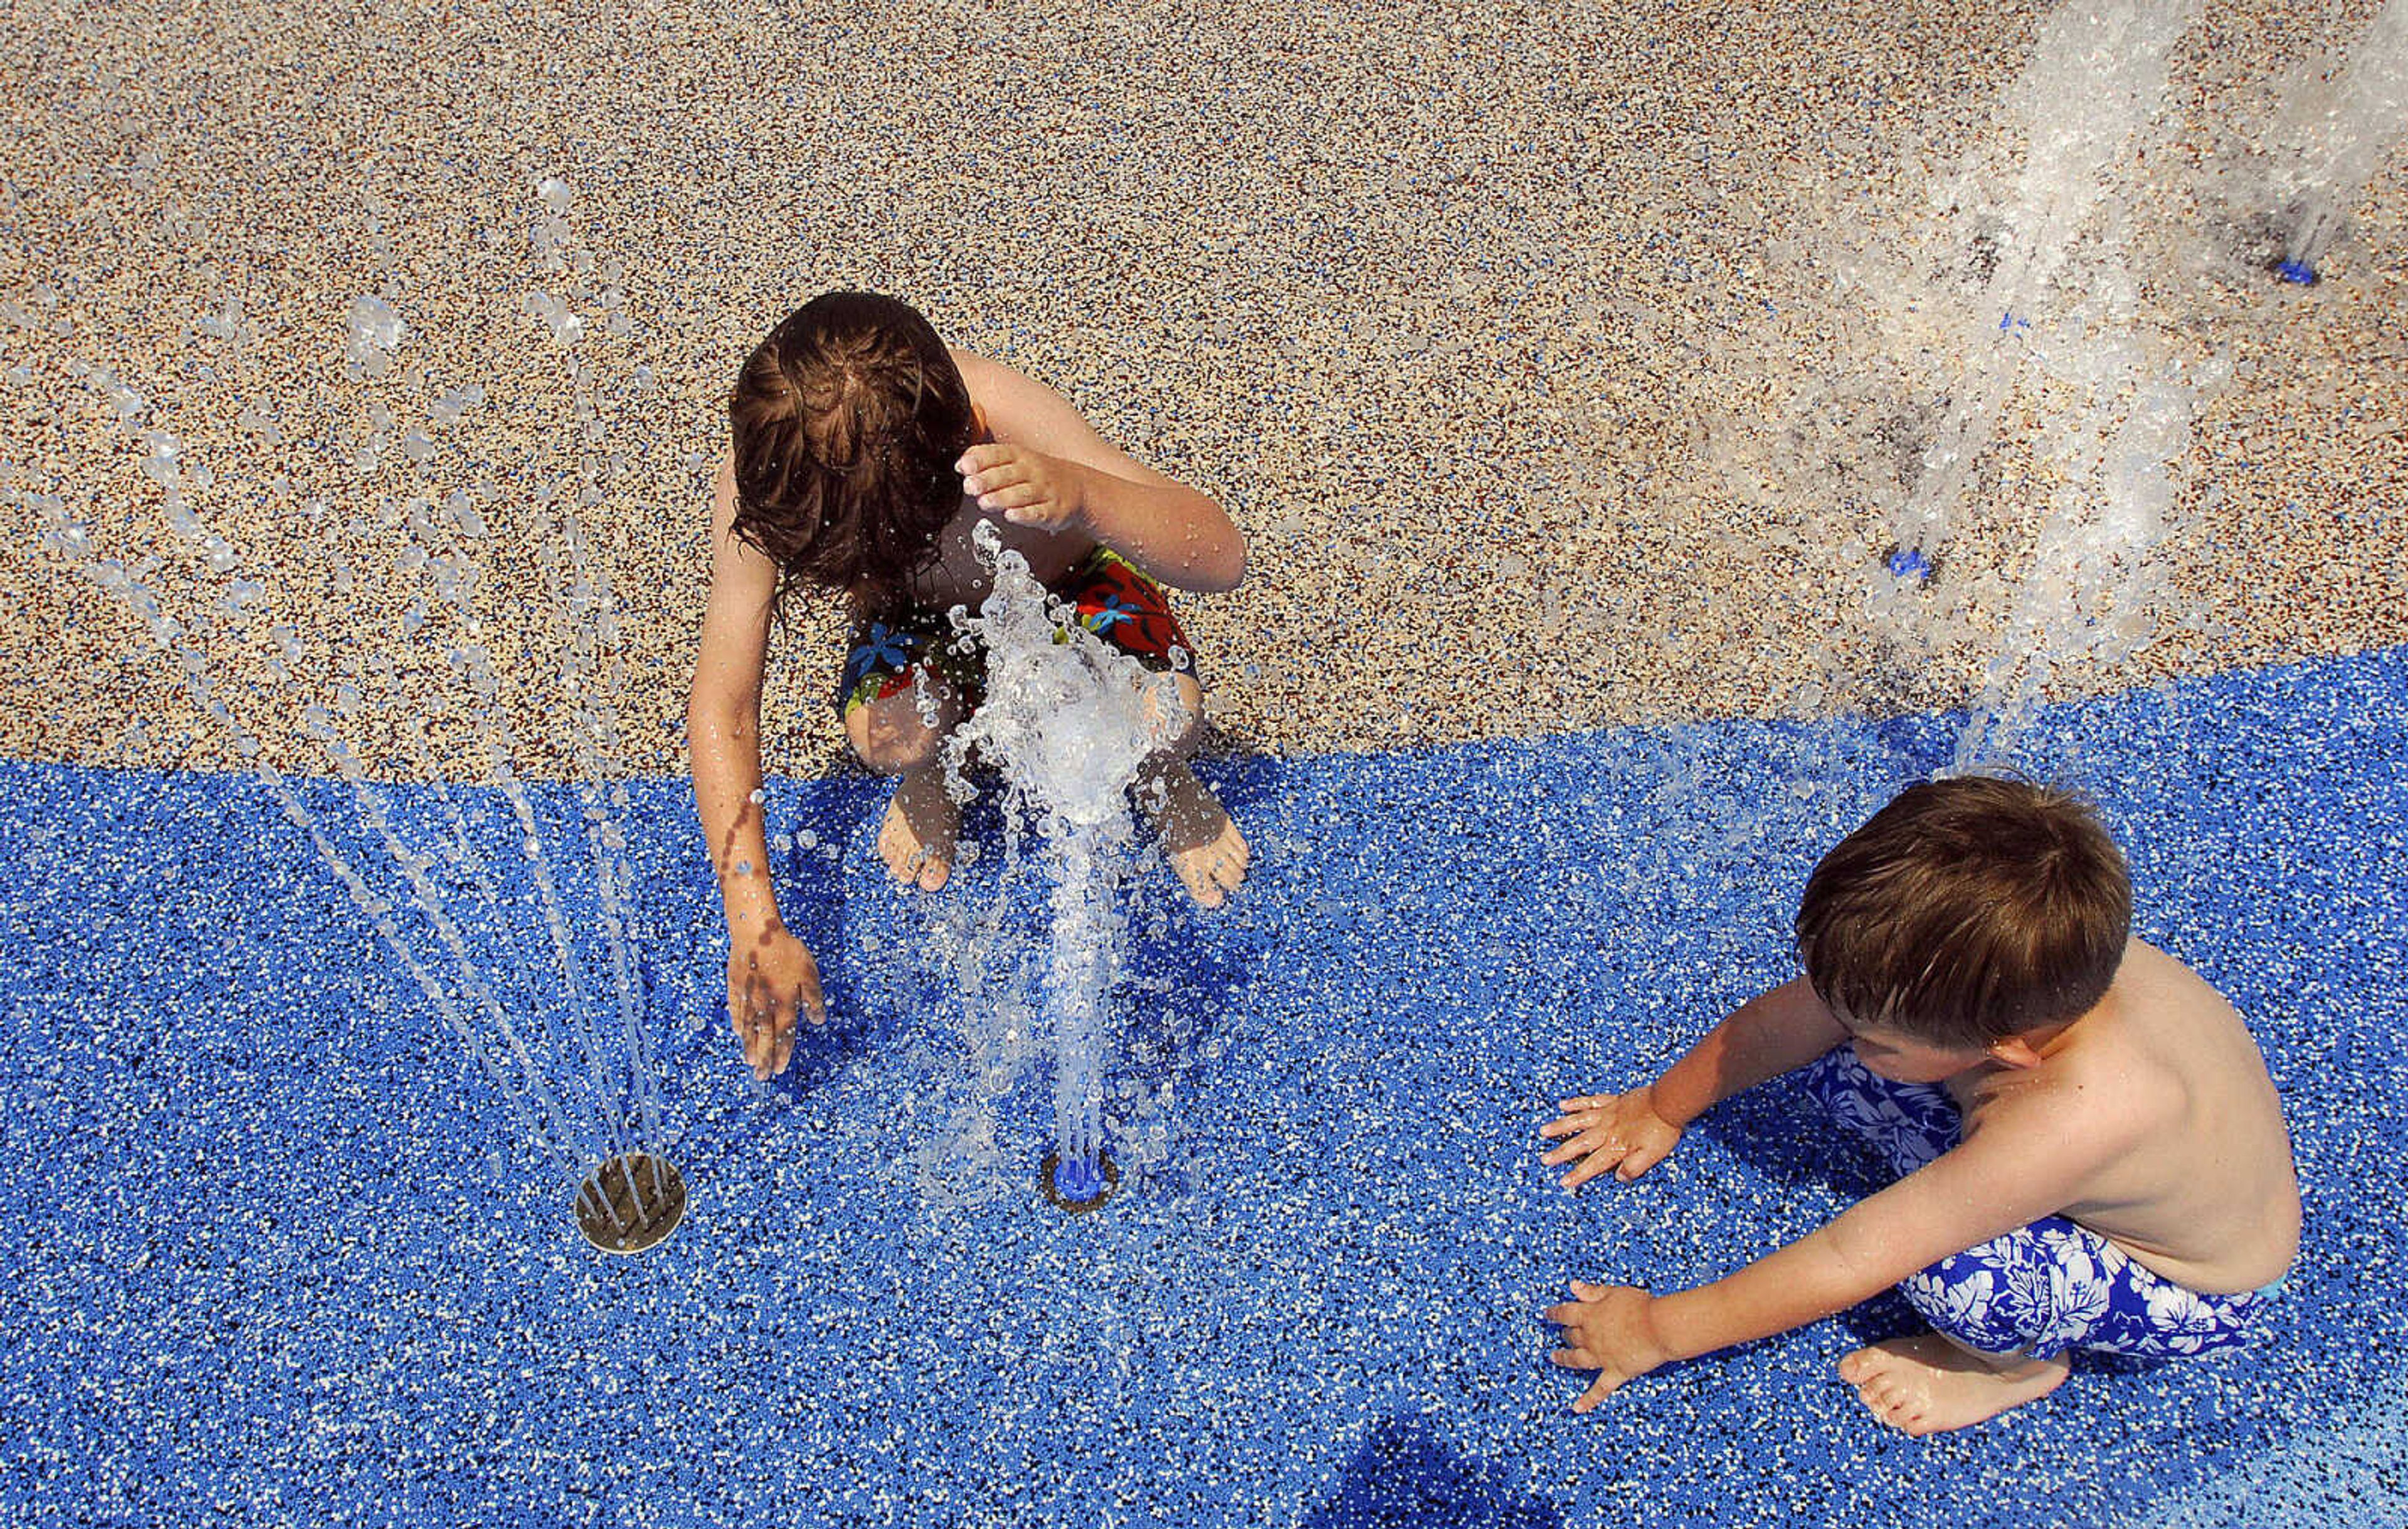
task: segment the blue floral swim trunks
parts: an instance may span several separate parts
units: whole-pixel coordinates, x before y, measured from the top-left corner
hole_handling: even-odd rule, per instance
[[[2259,1338],[2258,1320],[2282,1283],[2238,1294],[2200,1293],[2154,1273],[2101,1235],[2060,1216],[2051,1216],[1933,1263],[1900,1283],[1899,1291],[1932,1327],[1981,1353],[2050,1358],[2073,1347],[2149,1359],[2193,1355],[2233,1347]],[[1840,1046],[1808,1067],[1801,1077],[1807,1088],[1841,1124],[1870,1145],[1898,1177],[1916,1171],[1956,1145],[1961,1132],[1961,1113],[1944,1089],[1884,1079],[1866,1069],[1849,1046]]]

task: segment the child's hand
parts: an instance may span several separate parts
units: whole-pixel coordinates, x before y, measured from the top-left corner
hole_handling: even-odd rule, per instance
[[[756,939],[732,947],[727,971],[729,1017],[757,1081],[764,1080],[784,1070],[791,1058],[798,1012],[806,1014],[814,1026],[825,1023],[825,1010],[815,959],[807,948],[781,925],[773,923]]]
[[[1553,1167],[1580,1157],[1582,1161],[1559,1181],[1569,1190],[1610,1170],[1627,1183],[1666,1157],[1681,1138],[1683,1128],[1668,1121],[1655,1109],[1651,1086],[1612,1096],[1586,1096],[1561,1101],[1562,1117],[1541,1128],[1542,1137],[1572,1137],[1541,1157],[1542,1163]]]
[[[1013,443],[993,441],[973,446],[955,463],[955,470],[964,476],[964,492],[975,497],[982,511],[1000,511],[1010,522],[1057,533],[1084,529],[1080,466]]]
[[[1570,1287],[1576,1300],[1548,1308],[1543,1317],[1562,1327],[1563,1347],[1550,1353],[1551,1362],[1561,1367],[1599,1371],[1595,1380],[1574,1403],[1571,1410],[1584,1414],[1627,1381],[1657,1367],[1670,1358],[1651,1320],[1655,1298],[1642,1288],[1592,1286],[1574,1280]]]

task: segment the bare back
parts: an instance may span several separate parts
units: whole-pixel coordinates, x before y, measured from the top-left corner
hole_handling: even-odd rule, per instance
[[[2204,1294],[2253,1290],[2281,1277],[2297,1254],[2302,1213],[2288,1135],[2262,1055],[2237,1012],[2200,977],[2165,953],[2136,940],[2129,945],[2104,1003],[2065,1031],[2065,1042],[2034,1069],[1980,1068],[1948,1081],[1965,1114],[1969,1140],[1991,1121],[2016,1133],[2129,1134],[2135,1111],[2143,1127],[2128,1148],[2088,1172],[2061,1214],[2111,1240],[2146,1268]]]

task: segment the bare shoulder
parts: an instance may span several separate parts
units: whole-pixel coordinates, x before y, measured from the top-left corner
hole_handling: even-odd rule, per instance
[[[1062,392],[1003,363],[968,351],[948,347],[974,402],[982,409],[996,440],[1021,444],[1041,453],[1087,465],[1128,481],[1171,485],[1175,481],[1135,460],[1100,434]]]
[[[2018,1148],[2077,1169],[2104,1165],[2161,1132],[2185,1115],[2191,1092],[2184,1078],[2121,1013],[2095,1012],[2077,1022],[2062,1046],[2035,1067],[1999,1070],[1977,1082],[1965,1099],[1968,1135],[2013,1138]]]

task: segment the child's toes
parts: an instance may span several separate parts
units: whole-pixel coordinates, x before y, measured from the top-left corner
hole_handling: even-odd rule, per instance
[[[1215,878],[1209,860],[1202,852],[1189,852],[1177,858],[1176,869],[1182,885],[1195,901],[1207,909],[1217,909],[1224,903],[1227,893]]]
[[[1237,834],[1233,826],[1223,841],[1211,863],[1211,879],[1226,892],[1235,892],[1243,881],[1250,866],[1250,853],[1243,840]]]
[[[948,860],[933,854],[924,854],[917,876],[917,884],[923,890],[934,892],[941,889],[949,878],[950,867]]]

